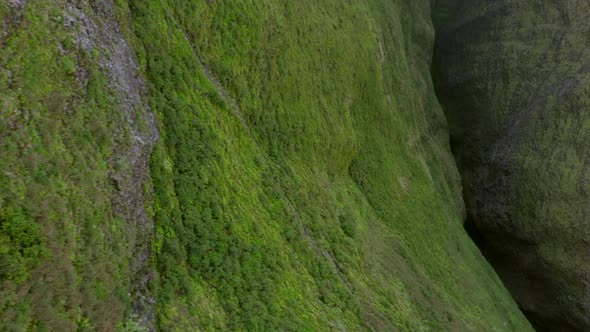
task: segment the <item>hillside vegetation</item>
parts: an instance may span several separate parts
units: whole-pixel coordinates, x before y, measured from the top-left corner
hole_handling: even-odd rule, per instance
[[[0,330],[95,331],[121,330],[204,331],[528,331],[532,330],[490,267],[464,231],[460,178],[450,151],[447,123],[433,91],[430,68],[434,38],[429,1],[341,0],[268,1],[222,0],[182,1],[148,0],[83,1],[75,5],[62,0],[0,3],[0,21],[4,22],[0,53],[0,223]]]

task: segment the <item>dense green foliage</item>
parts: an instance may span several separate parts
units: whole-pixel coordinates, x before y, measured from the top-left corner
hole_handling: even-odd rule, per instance
[[[268,1],[201,2],[131,1],[130,11],[137,37],[143,44],[143,62],[151,85],[152,106],[162,121],[162,140],[153,157],[152,168],[156,193],[156,220],[159,237],[158,262],[161,275],[158,316],[161,329],[326,330],[335,329],[416,330],[435,329],[524,330],[528,327],[492,272],[462,230],[460,193],[453,161],[448,150],[444,119],[432,92],[428,68],[433,35],[428,4],[341,2],[337,1],[277,3]]]
[[[424,331],[524,331],[531,330],[494,273],[462,229],[463,206],[458,174],[449,149],[446,122],[434,94],[429,71],[434,36],[429,1],[382,0],[218,1],[115,0],[114,11],[123,36],[135,50],[148,88],[147,99],[158,120],[160,138],[150,159],[154,199],[145,203],[156,224],[155,254],[158,277],[151,286],[155,297],[157,325],[163,331],[327,331],[331,330]],[[114,95],[98,65],[111,55],[79,49],[74,31],[63,28],[63,7],[45,0],[25,7],[25,17],[0,51],[0,76],[13,78],[0,81],[2,112],[0,175],[1,192],[0,281],[0,319],[6,326],[57,330],[137,330],[139,326],[130,313],[129,242],[136,232],[131,222],[117,218],[112,206],[118,186],[108,176],[123,165],[111,157],[129,138]],[[90,1],[79,8],[102,25],[99,2]],[[16,15],[17,10],[0,3],[3,22]],[[78,84],[80,70],[88,74],[88,84]]]

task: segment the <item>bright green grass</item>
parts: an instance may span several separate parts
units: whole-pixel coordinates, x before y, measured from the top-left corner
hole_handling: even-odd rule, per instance
[[[153,176],[156,189],[156,215],[160,277],[158,318],[162,330],[331,330],[427,330],[522,331],[531,329],[461,227],[462,209],[458,176],[450,153],[445,121],[432,90],[429,69],[433,35],[428,4],[370,1],[303,1],[279,3],[268,1],[235,1],[228,3],[201,1],[177,3],[162,1],[129,1],[136,33],[143,46],[143,62],[151,84],[152,106],[162,121],[163,138],[153,157]]]
[[[161,139],[152,156],[153,202],[157,234],[156,249],[159,278],[154,284],[159,328],[164,331],[328,331],[332,330],[423,331],[526,331],[531,329],[494,274],[462,229],[462,206],[459,179],[449,150],[446,123],[434,94],[429,73],[433,36],[428,2],[370,0],[220,1],[117,0],[115,9],[125,35],[136,50],[149,86],[149,103],[159,119]],[[61,57],[56,44],[69,44],[68,33],[54,21],[60,12],[42,1],[27,6],[28,19],[0,52],[1,137],[0,262],[1,283],[0,320],[9,328],[58,330],[109,330],[128,318],[126,225],[112,216],[110,201],[114,189],[108,177],[115,133],[124,130],[95,59],[78,50]],[[88,69],[92,77],[88,89],[79,88],[73,76],[78,65]],[[9,69],[18,80],[10,86],[5,79]],[[10,14],[5,4],[0,4],[0,16]],[[28,113],[30,120],[10,120]]]

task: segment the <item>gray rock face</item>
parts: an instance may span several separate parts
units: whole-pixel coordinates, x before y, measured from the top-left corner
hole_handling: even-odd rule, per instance
[[[12,7],[20,9],[24,8],[25,4],[26,6],[26,1],[24,0],[7,0],[7,4]]]
[[[89,53],[97,49],[101,55],[97,61],[101,69],[108,77],[107,85],[114,91],[118,98],[118,109],[123,115],[125,131],[113,133],[121,143],[115,148],[115,152],[111,158],[112,172],[110,176],[116,187],[112,202],[114,212],[129,225],[128,245],[132,253],[132,259],[130,263],[130,271],[133,318],[150,331],[155,331],[155,307],[156,301],[149,288],[150,284],[154,279],[155,271],[151,263],[154,258],[151,247],[154,234],[154,223],[146,212],[146,195],[151,195],[149,160],[155,143],[159,137],[154,117],[145,99],[147,93],[144,80],[141,76],[135,53],[128,44],[115,18],[112,0],[93,3],[94,19],[70,3],[65,13],[65,26],[78,29],[77,43]],[[85,73],[78,73],[78,78],[83,81]]]
[[[590,3],[578,0],[537,2],[532,0],[505,1],[485,1],[439,1],[438,10],[452,13],[447,22],[442,24],[435,53],[435,72],[440,98],[451,122],[454,149],[462,174],[468,218],[468,228],[523,310],[540,331],[590,331],[590,156],[590,39],[590,27],[587,23]]]
[[[113,1],[71,1],[67,0],[27,1],[8,0],[0,3],[0,188],[0,331],[35,330],[65,331],[82,330],[113,331],[121,328],[128,330],[139,325],[155,331],[155,298],[149,287],[155,277],[153,246],[154,226],[150,208],[153,202],[149,162],[158,134],[153,113],[148,105],[146,84],[132,45],[130,22],[124,20],[120,1],[116,7]]]

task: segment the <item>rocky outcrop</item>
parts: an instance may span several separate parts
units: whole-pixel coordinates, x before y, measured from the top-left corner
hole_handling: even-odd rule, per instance
[[[444,13],[438,35],[435,56],[435,73],[439,96],[451,122],[453,147],[462,175],[467,212],[467,227],[531,321],[542,331],[586,331],[590,329],[590,230],[588,226],[590,219],[590,89],[590,26],[586,23],[590,5],[587,1],[574,0],[562,1],[480,1],[439,1],[437,11]]]
[[[34,1],[13,0],[0,3],[0,188],[0,331],[39,330],[64,331],[83,330],[112,331],[118,328],[129,330],[140,325],[149,330],[155,330],[155,299],[149,287],[155,277],[153,248],[154,226],[151,210],[153,192],[150,179],[149,160],[158,135],[153,114],[147,103],[147,90],[126,23],[113,1]]]
[[[67,3],[64,13],[64,26],[75,31],[75,44],[89,54],[95,51],[98,55],[95,60],[100,71],[105,74],[105,83],[116,101],[114,107],[121,122],[112,132],[114,143],[113,152],[108,161],[110,167],[109,176],[113,186],[111,202],[114,216],[123,220],[126,226],[126,243],[130,256],[128,276],[131,299],[132,319],[151,331],[155,330],[155,297],[151,294],[150,285],[154,280],[155,275],[153,251],[154,224],[146,209],[149,205],[153,190],[151,186],[149,163],[150,156],[159,135],[153,114],[146,101],[147,90],[145,81],[140,71],[136,55],[116,18],[114,2],[110,1]],[[78,78],[83,84],[88,75],[81,67],[77,72]]]
[[[120,127],[112,133],[116,143],[109,161],[111,169],[109,174],[114,186],[112,205],[115,216],[122,219],[127,224],[127,245],[131,254],[129,277],[133,319],[151,331],[155,329],[155,299],[149,288],[155,277],[153,250],[154,224],[146,209],[153,191],[150,178],[149,161],[151,153],[158,138],[158,132],[153,114],[147,103],[147,90],[145,81],[140,71],[135,52],[129,44],[115,16],[114,5],[112,1],[91,2],[90,16],[86,15],[82,9],[68,3],[65,13],[65,24],[70,27],[78,27],[76,37],[78,45],[89,53],[96,49],[101,55],[97,60],[100,70],[106,74],[106,85],[112,90],[118,101],[116,106],[122,121]]]

